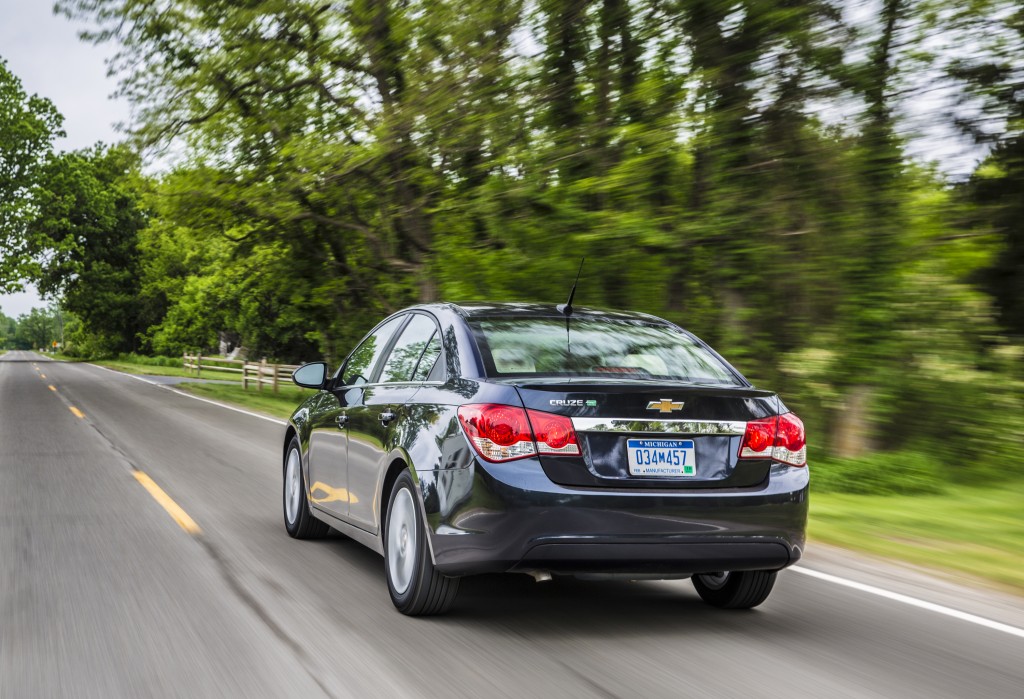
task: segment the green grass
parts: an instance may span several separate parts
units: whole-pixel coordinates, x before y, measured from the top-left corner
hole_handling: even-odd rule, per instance
[[[276,396],[270,386],[264,385],[262,393],[252,383],[247,391],[241,388],[241,373],[203,369],[200,377],[196,377],[194,371],[185,369],[179,365],[169,365],[165,358],[152,359],[141,357],[133,361],[133,357],[123,356],[118,359],[85,360],[76,358],[60,357],[68,361],[84,361],[131,374],[227,380],[236,382],[236,385],[193,383],[178,384],[177,388],[196,395],[239,405],[286,419],[302,401],[313,392],[293,385],[289,379],[283,379]]]
[[[241,382],[241,373],[202,369],[200,377],[196,377],[194,370],[188,370],[180,366],[167,366],[143,364],[124,360],[86,360],[90,363],[124,372],[140,375],[152,375],[227,380]]]
[[[1024,483],[1016,482],[997,488],[952,487],[948,492],[932,495],[857,495],[811,492],[809,535],[811,539],[896,559],[940,570],[955,571],[996,583],[1018,593],[1024,593]]]
[[[299,388],[293,385],[279,386],[279,392],[276,396],[269,386],[265,386],[262,393],[253,388],[246,391],[239,385],[184,383],[176,387],[195,395],[231,403],[282,418],[287,418],[304,399],[311,395],[313,391]]]
[[[65,361],[79,361],[115,369],[126,374],[135,374],[140,376],[161,377],[186,377],[190,379],[215,379],[223,381],[236,381],[242,384],[242,374],[235,372],[219,372],[215,369],[204,368],[201,376],[197,377],[194,369],[187,369],[181,366],[181,360],[177,359],[175,364],[159,363],[138,360],[134,361],[123,357],[119,359],[85,359],[58,354],[53,357]]]

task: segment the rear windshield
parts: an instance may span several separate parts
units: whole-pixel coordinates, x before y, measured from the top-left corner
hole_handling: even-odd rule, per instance
[[[472,324],[488,377],[524,376],[556,376],[663,380],[722,385],[742,385],[740,381],[720,360],[689,336],[671,327],[636,321],[571,318],[567,334],[565,318],[496,318],[475,320]]]

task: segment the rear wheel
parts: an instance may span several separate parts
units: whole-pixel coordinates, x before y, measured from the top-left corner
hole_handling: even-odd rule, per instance
[[[412,616],[443,614],[452,606],[459,586],[459,579],[445,576],[434,568],[427,545],[425,528],[415,489],[415,484],[409,471],[405,470],[397,478],[392,489],[388,506],[384,541],[386,577],[391,598],[396,608],[404,614]]]
[[[717,607],[731,609],[747,609],[755,607],[764,602],[770,594],[777,576],[777,571],[742,571],[738,572],[721,572],[692,575],[692,581],[696,590],[704,602]]]
[[[302,470],[300,445],[297,437],[293,437],[286,452],[283,471],[283,505],[285,525],[290,536],[297,539],[313,539],[323,537],[329,530],[329,526],[313,517],[310,511]]]

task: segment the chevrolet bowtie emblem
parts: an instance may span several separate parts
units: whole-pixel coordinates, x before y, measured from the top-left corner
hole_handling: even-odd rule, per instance
[[[669,413],[683,409],[684,403],[680,401],[676,402],[669,399],[662,399],[659,401],[652,401],[648,403],[647,408],[649,410],[657,410],[662,413]]]

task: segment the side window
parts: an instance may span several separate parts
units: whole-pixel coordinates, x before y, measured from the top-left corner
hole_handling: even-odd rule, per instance
[[[426,381],[431,374],[431,372],[441,353],[442,346],[439,332],[435,332],[425,349],[414,374],[414,381]]]
[[[395,331],[405,319],[404,315],[392,319],[381,326],[362,342],[350,356],[342,370],[343,383],[348,386],[357,386],[368,382],[373,370]]]
[[[430,344],[432,338],[436,333],[436,325],[430,317],[422,314],[414,314],[395,344],[393,349],[385,364],[380,378],[380,382],[405,382],[413,380],[422,380],[413,378],[425,350]]]

